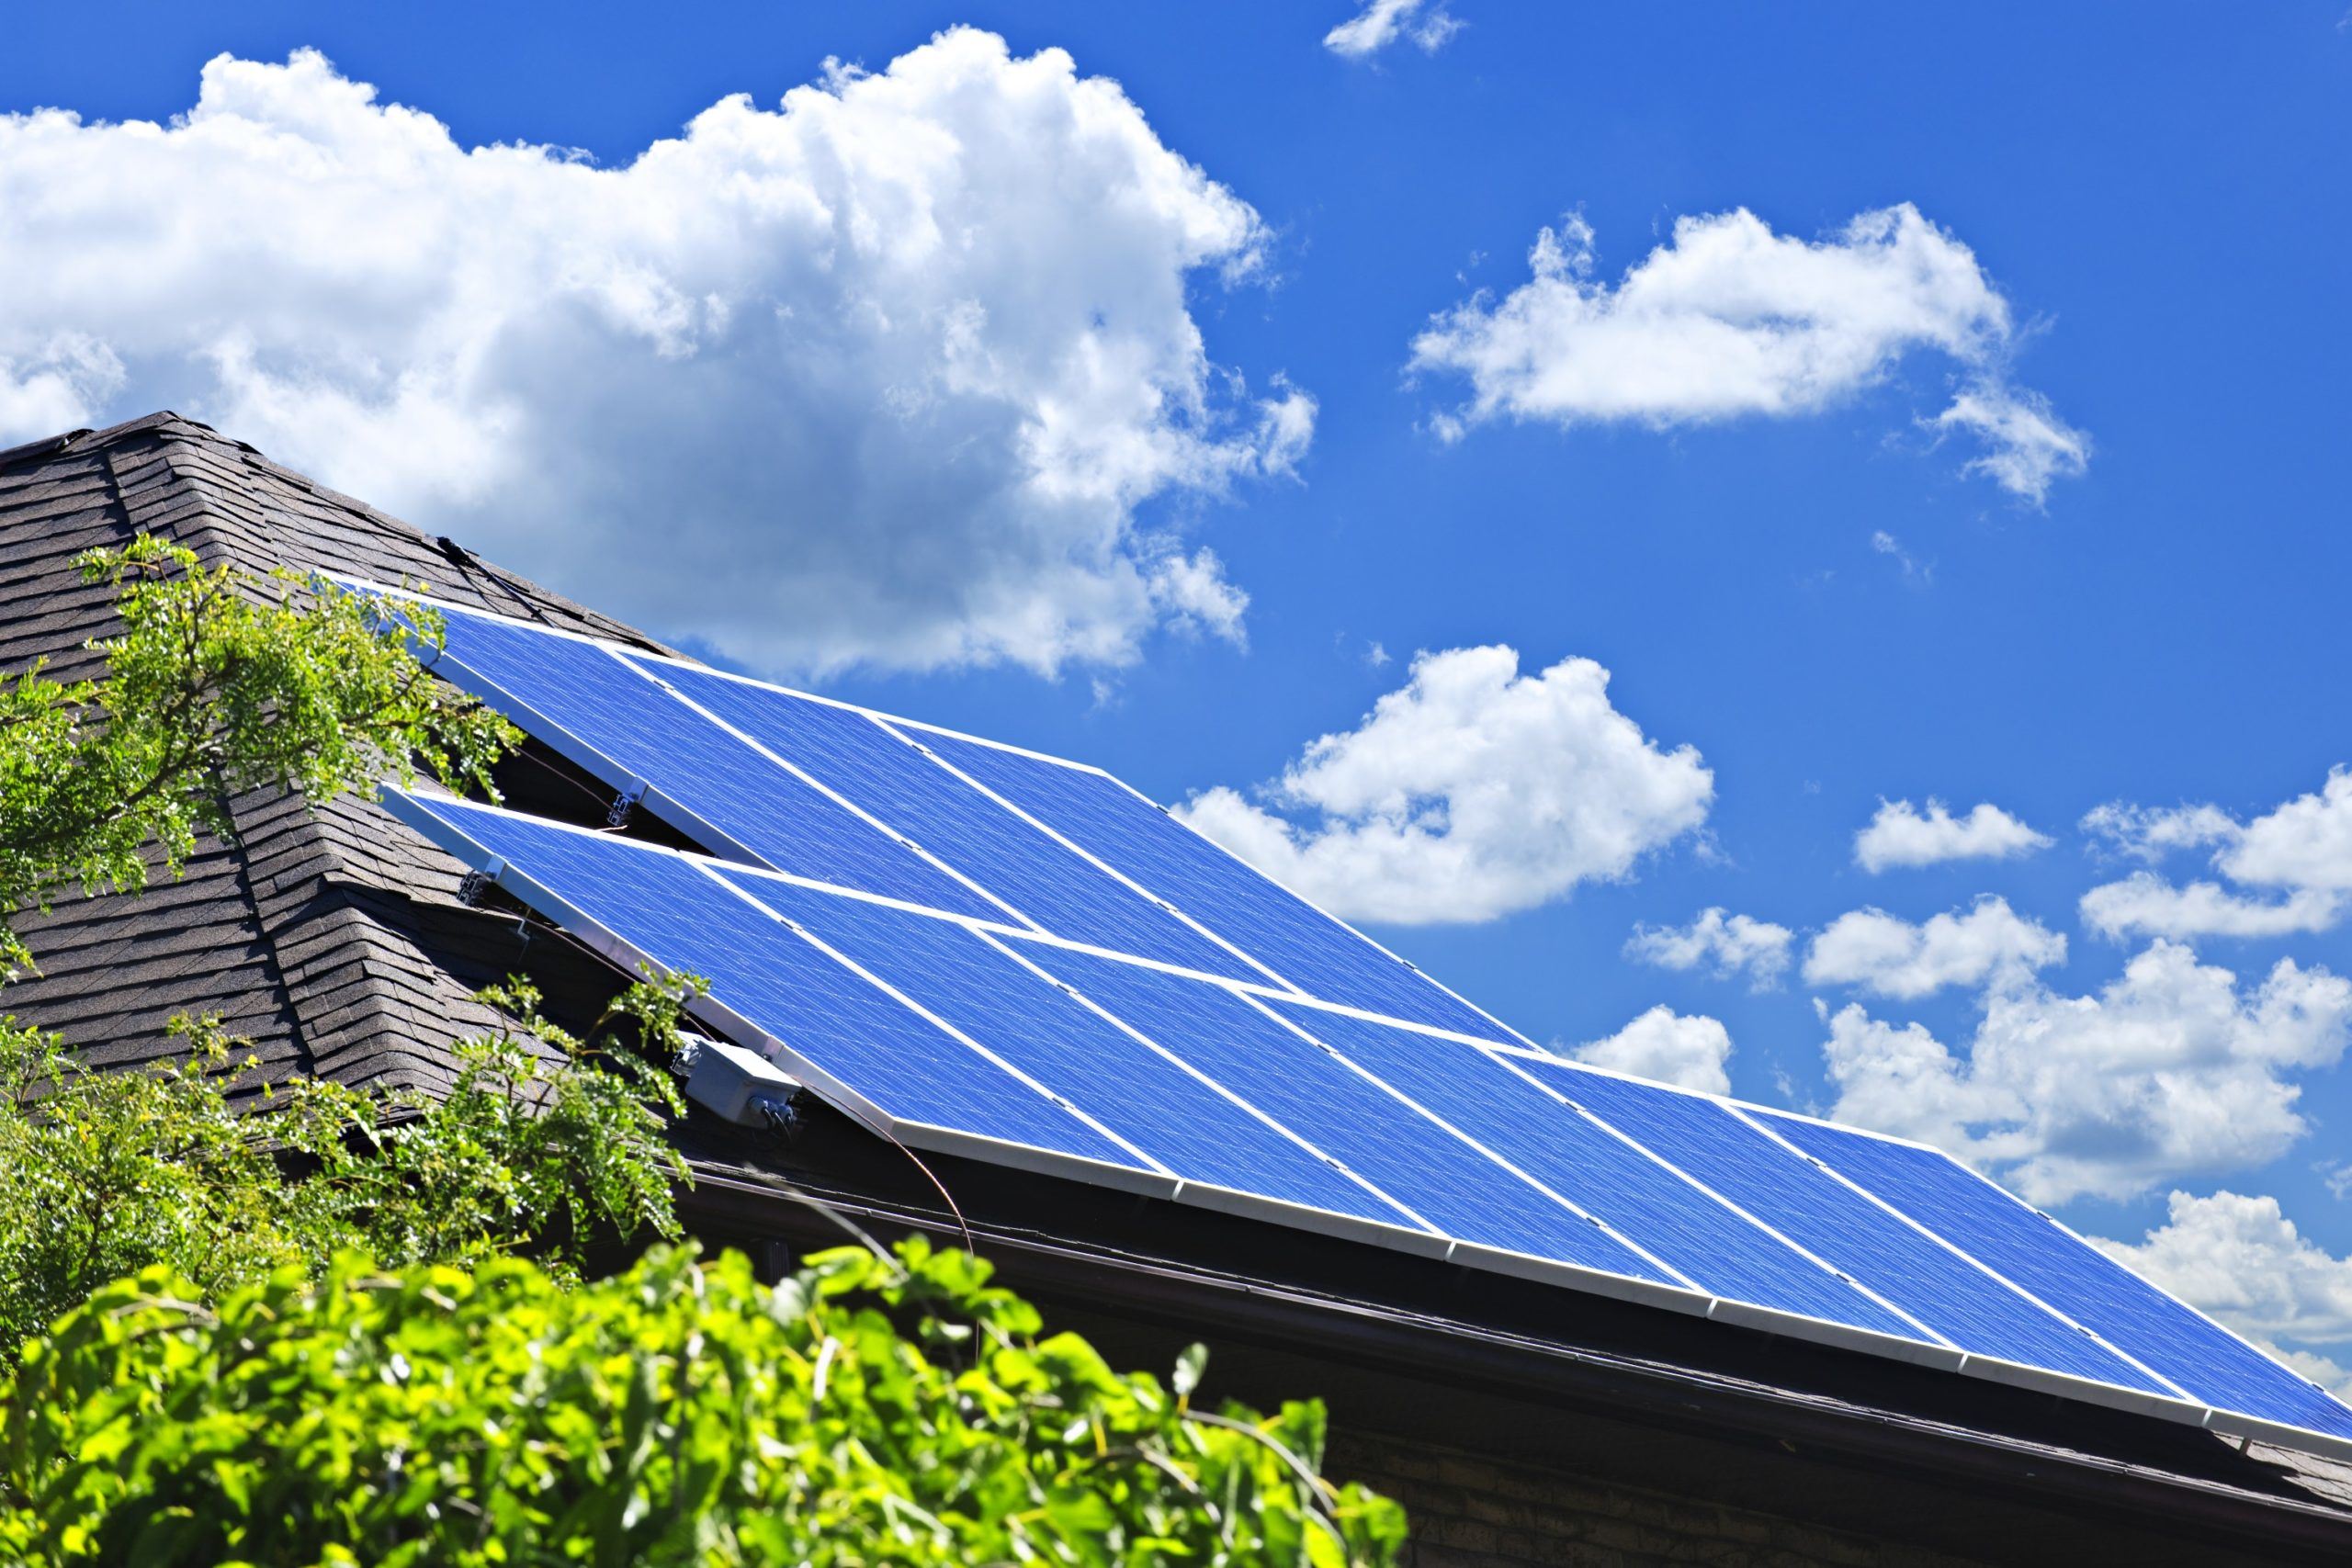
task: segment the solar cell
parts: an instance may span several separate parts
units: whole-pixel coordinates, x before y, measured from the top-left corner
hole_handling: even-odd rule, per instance
[[[1953,1252],[1808,1163],[1787,1157],[1785,1151],[1718,1104],[1697,1096],[1572,1066],[1530,1061],[1527,1070],[1751,1213],[1770,1215],[1774,1227],[1965,1351],[2154,1393],[2172,1392]]]
[[[1354,1181],[1292,1138],[1083,1005],[1056,984],[969,929],[956,923],[748,874],[720,873],[725,879],[927,1009],[1034,1079],[1072,1102],[1181,1178],[1389,1224],[1412,1225],[1410,1213]]]
[[[1134,1155],[833,960],[778,919],[741,898],[686,856],[480,807],[402,797],[517,870],[571,911],[672,972],[698,974],[725,1005],[892,1123],[926,1125],[1022,1144],[1080,1158],[1145,1168]]]
[[[1065,937],[1206,972],[1265,983],[1265,972],[1194,930],[956,776],[905,739],[858,711],[750,682],[662,660],[630,659],[632,664],[819,778],[986,887],[1041,928]]]
[[[601,645],[452,608],[446,611],[447,648],[442,669],[538,738],[619,787],[639,780],[651,785],[656,811],[690,834],[705,825],[722,839],[714,850],[743,852],[775,869],[980,918],[1008,919],[1007,911],[928,863],[907,847],[685,705],[677,703]]]
[[[2197,1401],[2352,1439],[2352,1410],[2141,1279],[2011,1195],[1939,1152],[1760,1110],[1747,1112],[1798,1146],[1966,1250],[2075,1322],[2130,1351]]]
[[[1136,965],[1030,942],[1027,956],[1148,1036],[1274,1116],[1303,1137],[1390,1193],[1408,1193],[1411,1208],[1450,1235],[1481,1245],[1663,1284],[1682,1283],[1582,1215],[1419,1115],[1415,1111],[1231,990]]]
[[[1477,1048],[1412,1032],[1404,1028],[1305,1006],[1276,1004],[1278,1010],[1315,1037],[1458,1125],[1477,1129],[1481,1140],[1652,1252],[1707,1292],[1881,1333],[1918,1337],[1919,1330],[1818,1262],[1809,1259],[1669,1168],[1580,1113],[1538,1082]]]
[[[962,773],[1187,913],[1307,994],[1378,1013],[1492,1040],[1509,1039],[1509,1032],[1412,968],[1237,859],[1107,774],[923,728],[893,723]]]

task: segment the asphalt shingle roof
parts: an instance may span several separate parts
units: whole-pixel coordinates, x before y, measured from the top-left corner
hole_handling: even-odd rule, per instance
[[[232,803],[237,843],[204,842],[180,879],[159,882],[143,894],[67,900],[23,926],[42,972],[8,988],[6,1007],[22,1022],[58,1031],[96,1061],[125,1065],[176,1051],[165,1027],[175,1014],[215,1014],[260,1057],[267,1079],[305,1072],[374,1089],[445,1087],[454,1070],[450,1042],[493,1021],[470,994],[520,957],[521,937],[511,916],[468,908],[458,900],[458,868],[376,806],[348,798],[312,811],[298,800],[254,793]],[[71,564],[80,551],[148,533],[187,545],[209,564],[331,570],[390,582],[424,581],[447,600],[658,647],[651,639],[293,472],[192,421],[166,413],[0,452],[0,671],[14,672],[40,659],[61,678],[99,673],[102,662],[85,646],[114,626],[107,590],[82,585]]]

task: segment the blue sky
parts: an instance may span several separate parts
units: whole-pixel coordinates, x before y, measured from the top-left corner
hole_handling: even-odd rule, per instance
[[[72,110],[0,129],[0,271],[41,280],[0,300],[0,441],[168,404],[713,656],[867,703],[1101,762],[1171,803],[1225,787],[1224,817],[1343,905],[1385,866],[1453,898],[1446,923],[1379,925],[1381,937],[1539,1039],[1577,1048],[1667,1006],[1657,1061],[1722,1068],[1736,1093],[1943,1133],[2088,1232],[2145,1246],[2141,1265],[2259,1334],[2352,1364],[2352,1204],[2328,1179],[2352,1151],[2345,1052],[2352,798],[2269,818],[2352,761],[2344,719],[2346,449],[2343,275],[2352,38],[2336,6],[1883,8],[1423,6],[1386,46],[1352,57],[1324,43],[1350,4],[1308,6],[694,6],[653,25],[640,7],[119,7],[104,49],[63,12],[17,17],[0,63],[0,111]],[[1855,841],[1883,800],[1990,805],[2047,844],[1870,873]],[[1711,907],[1783,929],[1771,984],[1629,957],[1635,930],[1683,929]],[[1972,464],[2021,449],[1936,420],[1967,396],[2040,420],[2064,453],[2010,484]],[[2103,804],[2218,807],[2190,846],[2153,860],[2079,825]],[[733,93],[752,107],[655,179],[594,189]],[[809,225],[728,207],[727,180],[781,167],[824,205]],[[1001,38],[933,78],[900,62],[955,23]],[[1527,332],[1498,328],[1547,229],[1560,261]],[[2077,901],[2141,870],[2139,924],[2101,935]],[[1754,243],[1695,284],[1668,276],[1747,211]],[[1910,273],[1849,224],[1911,208]],[[953,262],[899,244],[919,213],[964,239]],[[124,137],[108,125],[188,114],[206,93],[206,126]],[[1316,737],[1355,734],[1276,793]],[[1511,808],[1545,820],[1514,847],[1491,824]],[[1457,658],[1510,648],[1521,681]],[[1915,1022],[1946,1055],[1918,1077]],[[995,153],[944,155],[1012,123]]]

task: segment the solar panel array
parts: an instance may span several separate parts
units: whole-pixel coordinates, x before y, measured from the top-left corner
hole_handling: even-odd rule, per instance
[[[440,605],[447,628],[438,671],[711,852],[696,855],[442,796],[394,795],[394,810],[536,910],[613,957],[707,978],[709,1026],[763,1050],[842,1111],[906,1144],[1037,1169],[2302,1447],[2352,1454],[2352,1408],[2150,1285],[2037,1211],[1934,1149],[1555,1059],[1358,933],[1250,868],[1102,772],[535,625]]]

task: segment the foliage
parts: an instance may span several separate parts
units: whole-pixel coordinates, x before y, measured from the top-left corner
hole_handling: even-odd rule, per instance
[[[532,987],[516,981],[483,995],[514,1014],[514,1025],[458,1043],[457,1081],[438,1097],[406,1091],[378,1099],[317,1079],[261,1090],[278,1103],[277,1115],[240,1110],[231,1092],[250,1068],[211,1021],[175,1025],[189,1052],[148,1066],[109,1070],[83,1064],[53,1035],[0,1026],[0,1361],[100,1284],[158,1264],[207,1300],[289,1266],[318,1272],[337,1250],[358,1249],[391,1264],[474,1260],[525,1246],[541,1252],[559,1279],[576,1278],[582,1246],[602,1229],[675,1236],[672,1184],[685,1169],[664,1136],[662,1114],[682,1109],[672,1078],[648,1060],[673,1050],[683,987],[639,983],[624,991],[582,1043],[541,1017]]]
[[[409,650],[409,633],[436,650],[443,636],[438,615],[420,608],[406,627],[390,623],[365,598],[315,589],[302,575],[280,570],[263,580],[228,566],[207,568],[187,548],[145,536],[125,547],[87,552],[76,562],[85,580],[114,589],[123,630],[98,644],[108,663],[104,680],[58,682],[35,666],[0,683],[0,954],[13,969],[31,962],[5,915],[77,884],[87,891],[144,887],[151,845],[171,873],[192,853],[199,829],[228,833],[225,801],[237,792],[266,785],[299,790],[314,804],[348,791],[370,793],[382,778],[412,779],[417,760],[447,782],[486,782],[487,768],[514,734],[501,717],[432,679]]]
[[[1188,1352],[1171,1382],[1114,1373],[1076,1336],[1040,1337],[1035,1309],[989,1281],[987,1264],[909,1241],[893,1258],[854,1248],[817,1255],[795,1280],[763,1289],[739,1255],[704,1264],[684,1249],[657,1248],[625,1275],[563,1293],[523,1259],[381,1271],[352,1255],[318,1281],[290,1268],[207,1309],[163,1269],[103,1290],[28,1357],[0,1429],[0,1546],[31,1562],[483,1564],[807,1564],[816,1568],[1006,1563],[1364,1566],[1395,1562],[1404,1524],[1394,1503],[1317,1476],[1321,1407],[1292,1404],[1272,1418],[1191,1408],[1202,1353]]]

